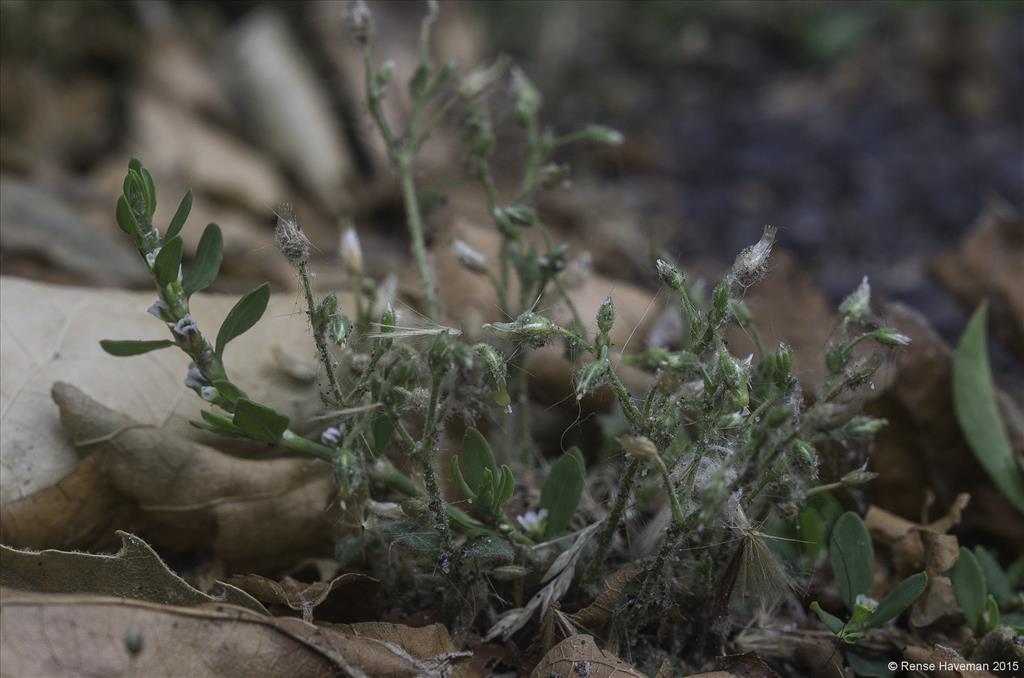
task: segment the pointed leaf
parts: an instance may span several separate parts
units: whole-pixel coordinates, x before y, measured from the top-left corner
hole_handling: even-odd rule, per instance
[[[913,575],[904,580],[887,595],[880,603],[866,623],[867,628],[877,627],[897,617],[913,603],[923,592],[927,586],[928,578],[926,573],[922,572]]]
[[[874,577],[874,559],[873,546],[867,529],[863,521],[856,513],[846,512],[835,522],[830,539],[830,556],[836,581],[842,599],[849,609],[853,611],[857,595],[870,595]]]
[[[139,237],[140,229],[125,197],[122,196],[117,199],[116,218],[119,228],[127,234],[135,238]]]
[[[490,471],[492,478],[498,473],[491,448],[484,436],[476,428],[468,427],[464,435],[462,450],[462,458],[464,466],[465,478],[468,484],[479,492],[484,480],[485,471]]]
[[[386,451],[392,435],[395,429],[395,425],[391,418],[385,415],[380,415],[374,419],[371,425],[371,447],[373,454],[380,455]],[[455,454],[452,458],[456,458]]]
[[[543,483],[539,508],[547,510],[546,537],[557,536],[566,530],[577,508],[585,482],[585,469],[578,457],[570,451],[564,454],[551,466]]]
[[[810,607],[815,613],[826,627],[834,634],[839,634],[842,630],[845,624],[842,620],[821,608],[817,601],[811,603]]]
[[[183,287],[185,294],[189,296],[208,287],[216,279],[222,262],[223,244],[223,239],[221,231],[218,225],[210,222],[204,231],[197,248],[196,255],[188,275],[184,280]]]
[[[963,433],[975,455],[994,483],[1020,513],[1024,513],[1024,473],[1017,464],[997,404],[990,368],[986,343],[987,304],[983,303],[972,316],[958,344],[954,360],[953,377],[955,410]]]
[[[142,177],[147,201],[147,215],[151,220],[157,206],[155,183],[151,174],[148,170],[140,165],[140,176]]]
[[[174,342],[170,340],[101,340],[100,344],[103,350],[109,354],[114,356],[123,357],[133,356],[147,353],[151,351],[173,346]]]
[[[177,280],[181,265],[183,242],[181,236],[175,236],[162,246],[155,260],[153,271],[159,286],[163,287]]]
[[[288,426],[290,418],[272,409],[253,402],[245,398],[240,398],[237,403],[232,423],[245,434],[254,439],[274,444],[278,442]]]
[[[199,413],[204,421],[189,421],[193,427],[210,431],[222,436],[231,437],[243,437],[242,433],[234,424],[230,418],[210,411],[203,410]]]
[[[191,210],[193,199],[193,195],[190,188],[181,200],[177,209],[170,222],[164,238],[165,242],[169,240],[180,233],[184,226]]]
[[[477,488],[477,493],[478,499],[476,503],[483,509],[490,508],[494,513],[495,511],[493,502],[495,494],[494,482],[495,478],[491,469],[485,469],[484,473],[483,480]]]
[[[241,398],[246,397],[245,393],[241,389],[231,382],[227,380],[214,380],[213,385],[225,399],[233,405]]]
[[[965,547],[960,547],[958,560],[948,573],[952,582],[957,603],[963,612],[967,623],[973,632],[978,630],[982,615],[985,609],[987,592],[984,575],[980,565],[972,552]]]
[[[513,495],[515,488],[515,483],[513,474],[508,465],[503,464],[500,469],[500,480],[496,499],[499,506],[504,505]]]
[[[476,496],[475,490],[468,485],[461,471],[458,454],[451,457],[451,473],[464,498],[471,503],[474,503]]]
[[[998,603],[1004,604],[1010,601],[1012,597],[1012,592],[1008,576],[1001,567],[993,554],[982,546],[974,546],[974,554],[984,574],[987,589],[995,598]]]
[[[221,326],[216,339],[216,355],[222,356],[226,345],[232,340],[250,329],[259,321],[266,309],[270,294],[268,283],[264,283],[247,293],[238,301],[228,314]]]

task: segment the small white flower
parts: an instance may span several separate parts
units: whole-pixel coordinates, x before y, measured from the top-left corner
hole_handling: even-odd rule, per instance
[[[538,511],[529,511],[516,517],[517,521],[526,532],[531,533],[540,533],[546,525],[546,520],[548,513],[546,509],[542,509]]]

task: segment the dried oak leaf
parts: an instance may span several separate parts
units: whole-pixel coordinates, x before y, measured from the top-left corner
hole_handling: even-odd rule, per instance
[[[64,434],[49,395],[54,381],[69,382],[103,403],[141,423],[224,449],[251,452],[251,443],[229,441],[191,427],[187,422],[198,418],[204,403],[183,384],[189,361],[182,352],[170,348],[127,359],[106,355],[98,344],[101,339],[166,339],[166,327],[145,312],[155,298],[154,293],[65,287],[0,276],[4,323],[0,327],[0,369],[4,376],[0,389],[0,508],[66,481],[65,490],[77,497],[103,494],[102,485],[91,484],[94,475],[78,472],[79,453]],[[278,368],[272,354],[272,345],[309,346],[308,326],[302,314],[295,313],[293,295],[275,295],[258,326],[235,340],[225,354],[225,363],[232,380],[257,401],[277,409],[299,423],[319,413],[321,405],[316,384],[297,382]],[[205,332],[213,334],[238,297],[233,295],[197,294],[190,299],[191,312]],[[91,544],[47,542],[39,547],[84,546]],[[76,508],[102,515],[107,509],[82,505]],[[110,497],[96,496],[96,503],[112,504]]]
[[[438,676],[469,678],[468,668],[464,665],[470,653],[458,651],[443,625],[415,628],[395,624],[375,623],[318,627],[296,618],[273,618],[230,605],[171,606],[102,596],[26,593],[2,589],[0,611],[0,647],[5,675],[43,675],[54,678],[88,675],[136,675],[158,678],[252,678],[293,676],[333,678],[337,676],[403,678]]]
[[[379,583],[372,577],[358,573],[346,573],[327,581],[320,581],[307,584],[286,576],[278,582],[256,574],[238,575],[230,577],[226,583],[245,592],[257,600],[268,604],[283,605],[302,614],[304,620],[309,622],[313,620],[313,610],[322,603],[338,589],[355,584],[365,585]]]
[[[59,382],[52,388],[69,441],[91,462],[89,469],[98,474],[99,486],[110,489],[133,510],[132,519],[142,524],[152,542],[172,550],[205,546],[229,566],[254,570],[277,568],[307,556],[330,552],[332,529],[339,516],[330,501],[335,490],[330,468],[324,463],[302,459],[244,460],[138,422],[95,401],[73,385]],[[0,534],[5,542],[36,548],[71,536],[60,531],[59,517],[75,513],[80,507],[74,500],[82,500],[89,511],[89,496],[74,497],[55,507],[56,498],[45,491],[5,506],[0,516]]]
[[[592,603],[571,615],[572,619],[577,623],[593,631],[602,628],[608,621],[614,613],[624,589],[643,569],[637,565],[631,565],[620,569],[610,575],[604,582],[604,589]]]
[[[1020,278],[1024,265],[1024,219],[1007,203],[995,203],[987,206],[956,249],[942,254],[932,262],[931,271],[943,286],[950,290],[962,304],[973,308],[985,298],[990,300],[994,332],[1020,355],[1024,355],[1024,288]]]
[[[545,678],[556,675],[566,678],[640,678],[645,675],[614,656],[599,649],[591,636],[579,634],[565,639],[548,652],[531,674],[531,678]]]
[[[152,548],[141,539],[125,532],[117,531],[122,543],[120,551],[113,555],[47,550],[37,552],[20,550],[0,545],[3,567],[0,571],[0,587],[22,591],[61,594],[92,594],[145,601],[167,605],[186,606],[213,603],[233,604],[266,615],[266,610],[254,597],[234,586],[220,582],[224,592],[222,598],[216,598],[194,588],[168,568]]]
[[[311,678],[334,678],[340,675],[367,675],[320,642],[317,628],[296,620],[279,620],[228,605],[180,607],[102,596],[26,593],[3,590],[0,608],[0,644],[4,675],[45,676],[59,678],[87,675],[136,675],[151,678],[270,678],[289,674]]]

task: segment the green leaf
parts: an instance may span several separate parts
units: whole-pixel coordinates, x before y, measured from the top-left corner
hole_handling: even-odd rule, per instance
[[[391,418],[385,415],[379,415],[371,422],[371,451],[376,455],[384,454],[390,441],[395,428],[395,424]]]
[[[139,169],[146,195],[147,205],[147,214],[150,220],[155,212],[157,203],[156,194],[155,183],[152,176],[149,171],[140,165]]]
[[[136,239],[140,236],[141,230],[125,197],[121,196],[117,199],[116,218],[119,227],[122,231]]]
[[[221,357],[227,344],[232,340],[250,329],[259,321],[266,309],[270,294],[268,283],[263,283],[247,293],[235,304],[221,325],[216,340],[216,356]]]
[[[845,657],[847,662],[859,678],[890,678],[895,675],[895,671],[889,668],[893,664],[888,657],[871,654],[861,648],[850,647],[846,650]]]
[[[816,563],[823,549],[827,539],[827,527],[824,520],[815,508],[807,506],[800,513],[798,519],[799,535],[804,547],[804,552],[811,563]]]
[[[1012,592],[1008,576],[1001,567],[993,554],[982,546],[978,545],[972,550],[983,572],[986,584],[987,591],[993,595],[998,603],[1003,604],[1009,602],[1012,597]]]
[[[190,188],[186,193],[180,202],[178,207],[170,222],[164,238],[165,242],[169,240],[180,233],[183,228],[191,210],[193,199],[193,195]]]
[[[159,287],[163,287],[177,280],[182,258],[183,242],[181,236],[175,236],[163,245],[156,257],[153,270]]]
[[[210,431],[222,436],[235,437],[241,437],[243,434],[234,424],[231,419],[223,415],[205,410],[199,412],[204,421],[190,421],[191,425],[197,428]]]
[[[954,404],[961,428],[973,452],[994,483],[1020,513],[1024,513],[1024,475],[1016,461],[1004,426],[998,410],[990,369],[986,343],[987,303],[982,303],[970,320],[956,349],[953,370]]]
[[[854,609],[856,599],[858,595],[869,595],[873,584],[874,572],[874,559],[873,546],[867,529],[863,521],[856,513],[846,512],[835,522],[830,539],[830,556],[835,577],[841,598],[850,610]]]
[[[972,631],[978,631],[982,615],[985,609],[987,592],[984,574],[979,563],[973,553],[965,547],[960,547],[958,560],[948,573],[953,584],[955,596],[958,604],[965,616],[966,622]]]
[[[223,244],[223,239],[221,231],[218,225],[210,222],[204,231],[197,248],[195,259],[191,268],[183,283],[184,293],[189,296],[208,287],[216,279],[222,262]]]
[[[450,464],[452,476],[460,490],[464,498],[472,504],[477,496],[475,491],[466,481],[462,473],[458,455],[452,455]]]
[[[226,380],[214,380],[213,385],[224,398],[233,405],[241,398],[247,397],[241,389],[231,382]]]
[[[247,436],[254,439],[274,444],[278,442],[290,423],[288,417],[268,407],[254,403],[246,398],[240,398],[237,403],[232,423]]]
[[[834,634],[838,635],[842,630],[845,624],[842,620],[821,608],[817,601],[813,601],[810,605],[811,610],[815,613],[825,626]]]
[[[1000,623],[1000,612],[999,605],[993,595],[989,594],[986,599],[986,608],[984,616],[984,635],[995,629]]]
[[[464,435],[463,444],[461,453],[463,462],[465,466],[465,478],[468,484],[475,489],[478,494],[482,494],[480,490],[483,484],[486,471],[490,471],[492,477],[497,476],[497,470],[490,445],[481,433],[474,427],[468,427]]]
[[[143,354],[151,351],[173,346],[174,342],[170,340],[101,340],[100,344],[103,350],[109,354],[114,356],[123,357],[133,356]]]
[[[923,592],[927,586],[928,578],[926,572],[921,572],[908,577],[892,590],[880,603],[866,623],[867,628],[877,627],[897,617],[913,603]]]
[[[547,511],[545,537],[552,537],[564,533],[577,508],[585,482],[585,469],[579,457],[570,450],[561,456],[550,468],[542,486],[539,508]]]
[[[485,469],[482,482],[477,489],[477,499],[475,503],[483,510],[489,510],[496,515],[498,507],[496,508],[494,503],[495,491],[494,483],[495,479],[494,472],[490,469]]]
[[[500,478],[496,495],[496,503],[499,508],[511,498],[514,492],[515,486],[514,476],[511,470],[507,465],[503,464],[500,469]]]
[[[1024,555],[1021,555],[1007,568],[1006,573],[1009,585],[1011,590],[1016,590],[1024,584]]]

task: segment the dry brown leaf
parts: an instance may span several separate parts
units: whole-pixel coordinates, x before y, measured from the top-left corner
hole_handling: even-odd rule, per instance
[[[316,678],[342,676],[407,678],[444,675],[461,678],[472,676],[465,665],[470,653],[457,651],[443,625],[419,628],[383,623],[315,626],[295,618],[272,618],[230,605],[171,606],[99,596],[26,593],[4,590],[0,614],[0,651],[4,656],[3,675],[43,675],[56,678],[86,675],[133,675],[174,678],[255,678],[286,675]]]
[[[0,333],[0,368],[4,376],[0,390],[0,417],[0,508],[65,480],[79,462],[78,452],[64,434],[50,396],[51,386],[58,380],[70,382],[101,402],[141,423],[223,447],[224,439],[195,430],[187,421],[197,418],[203,402],[183,385],[189,359],[178,350],[169,349],[131,358],[112,357],[100,350],[100,339],[164,339],[168,335],[164,325],[144,312],[155,299],[155,294],[63,287],[4,277],[0,279],[5,318]],[[305,317],[297,312],[293,295],[274,295],[263,319],[254,329],[236,339],[224,356],[231,379],[256,400],[287,414],[298,424],[319,412],[320,402],[316,386],[291,379],[277,368],[271,352],[273,343],[312,351]],[[191,310],[201,326],[213,335],[238,296],[199,294],[191,299]],[[84,485],[87,479],[80,475],[76,482]]]
[[[1024,269],[1024,221],[1008,204],[990,204],[976,221],[956,249],[940,256],[933,262],[932,271],[942,284],[948,289],[965,305],[972,308],[986,298],[990,301],[994,332],[998,334],[1024,356],[1024,287],[1021,283],[1021,273]]]
[[[731,675],[747,678],[779,678],[778,674],[760,657],[754,651],[741,654],[724,656],[716,658],[715,664],[720,669]]]
[[[921,525],[900,517],[884,509],[874,506],[870,507],[865,517],[865,522],[874,540],[892,550],[894,564],[899,574],[905,576],[918,571],[925,567],[929,554],[938,563],[948,558],[950,546],[949,540],[932,539],[931,543],[934,554],[928,551],[922,538],[925,532],[934,535],[943,535],[960,523],[963,511],[970,501],[970,495],[959,494],[945,515],[929,524]],[[947,570],[936,567],[933,572],[940,573]]]
[[[937,645],[933,648],[918,646],[910,646],[904,649],[905,659],[910,662],[932,665],[936,667],[927,673],[935,678],[991,678],[992,674],[987,671],[959,670],[953,667],[959,666],[964,667],[971,666],[968,662],[952,648]]]
[[[596,630],[604,626],[614,613],[620,597],[626,585],[643,570],[639,565],[632,565],[620,569],[610,575],[604,582],[604,589],[592,603],[571,615],[572,619],[579,624],[592,630]]]
[[[257,575],[236,575],[228,579],[227,583],[247,593],[257,600],[269,604],[284,605],[295,611],[301,612],[305,621],[313,621],[313,610],[322,603],[337,589],[354,584],[369,584],[379,582],[370,576],[358,573],[345,573],[329,581],[321,581],[308,584],[296,580],[290,577],[284,577],[280,582]]]
[[[0,571],[0,587],[22,591],[68,594],[92,594],[138,600],[168,605],[186,606],[208,603],[226,603],[246,608],[258,613],[267,614],[266,609],[249,594],[232,585],[221,583],[225,595],[218,599],[194,588],[167,567],[151,547],[138,537],[118,531],[123,547],[115,555],[106,555],[50,550],[36,552],[19,550],[0,545],[3,567]]]
[[[614,656],[599,649],[591,636],[579,634],[567,638],[549,651],[531,674],[531,678],[548,678],[554,674],[564,678],[643,678],[644,674]]]
[[[176,607],[100,596],[25,593],[4,591],[0,611],[0,652],[3,656],[3,675],[62,677],[135,675],[150,678],[267,678],[290,675],[308,678],[334,678],[339,675],[364,675],[319,641],[316,627],[294,620],[289,624],[233,606]]]
[[[141,425],[130,418],[101,405],[72,385],[59,383],[53,389],[69,439],[76,442],[82,453],[100,459],[91,467],[99,473],[100,486],[108,485],[133,509],[153,542],[170,549],[210,547],[214,555],[230,566],[255,570],[282,566],[308,556],[331,552],[332,530],[339,516],[331,503],[335,485],[329,467],[321,462],[299,459],[244,460],[161,430]],[[39,533],[39,522],[52,523],[52,518],[43,512],[54,508],[52,500],[39,505],[35,495],[6,506],[0,517],[0,532],[5,542],[21,546],[39,547],[59,535]],[[75,505],[64,505],[59,512],[75,511]],[[88,503],[89,497],[76,497]]]
[[[422,676],[449,676],[453,678],[468,678],[474,674],[468,666],[472,653],[459,651],[454,645],[446,628],[438,623],[423,627],[414,627],[382,622],[365,622],[356,624],[336,625],[326,624],[319,627],[325,642],[344,656],[346,660],[360,667],[370,675],[383,678],[418,678]]]

